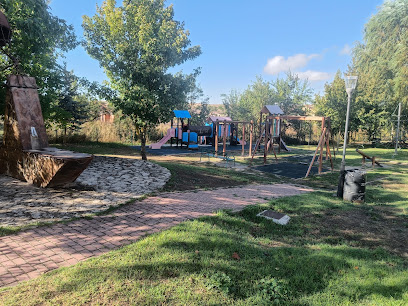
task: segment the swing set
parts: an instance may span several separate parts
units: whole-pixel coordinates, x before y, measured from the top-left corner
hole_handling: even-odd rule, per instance
[[[330,122],[330,117],[310,116],[286,115],[274,115],[266,116],[265,121],[262,123],[264,111],[263,113],[261,110],[260,135],[252,152],[252,160],[260,147],[261,143],[264,143],[264,166],[267,162],[268,152],[273,151],[275,159],[277,160],[277,156],[274,145],[278,144],[278,154],[282,148],[287,151],[289,150],[282,138],[282,133],[281,128],[284,120],[313,121],[321,122],[321,133],[318,144],[315,151],[306,173],[305,178],[309,176],[312,167],[317,157],[318,157],[318,173],[321,174],[323,166],[323,160],[325,155],[325,161],[330,160],[332,172],[334,168],[330,147],[330,137],[331,133]]]

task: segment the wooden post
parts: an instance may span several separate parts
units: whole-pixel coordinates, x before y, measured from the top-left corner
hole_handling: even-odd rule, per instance
[[[223,156],[225,156],[226,150],[226,145],[227,131],[227,127],[225,119],[224,121],[223,128],[224,132],[223,130],[224,133],[223,138]]]
[[[181,119],[177,118],[177,123],[176,130],[177,134],[176,137],[177,135],[176,140],[176,146],[178,149],[179,144],[180,130],[179,126],[180,122],[180,120]]]
[[[241,141],[242,147],[242,154],[240,155],[244,156],[245,152],[244,153],[245,149],[245,123],[243,123],[242,126],[243,126],[242,129],[242,137]],[[238,128],[237,126],[237,130],[238,132]]]
[[[217,156],[218,152],[218,136],[219,126],[219,122],[217,118],[215,125],[215,129],[214,133],[215,137],[214,143],[215,147],[215,153]]]
[[[314,155],[310,164],[307,172],[305,176],[305,178],[308,177],[308,176],[310,172],[316,157],[317,153],[319,149],[320,146],[321,148],[321,144],[323,140],[324,135],[322,132],[322,135],[320,137],[319,142],[316,148]]]
[[[251,157],[252,153],[252,149],[253,135],[253,130],[254,124],[253,120],[251,120],[250,125],[250,132],[249,147],[249,155],[247,156]]]
[[[267,136],[269,129],[269,123],[267,119],[265,122],[265,133],[264,140],[265,138],[264,147],[264,164],[266,164],[268,149],[268,134]]]
[[[322,170],[323,154],[323,150],[326,138],[325,120],[323,117],[322,122],[322,128],[323,142],[322,140],[320,148],[319,163],[318,172],[320,175]]]
[[[278,140],[278,153],[280,153],[281,147],[281,129],[282,121],[279,115],[278,124],[279,122],[278,133],[279,134],[278,137],[279,137]]]
[[[330,145],[329,142],[327,142],[327,146],[326,150],[327,150],[331,165],[332,172],[334,170],[334,166],[332,158],[330,149]],[[328,140],[330,136],[330,129],[328,128],[326,130]]]

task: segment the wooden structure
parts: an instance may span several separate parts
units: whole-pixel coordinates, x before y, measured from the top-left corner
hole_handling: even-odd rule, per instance
[[[275,159],[277,159],[276,152],[274,148],[274,144],[279,144],[278,149],[280,153],[281,144],[283,144],[285,149],[288,150],[286,146],[280,136],[281,132],[281,120],[277,119],[279,116],[283,115],[283,111],[281,109],[278,105],[265,105],[260,112],[259,137],[252,151],[252,160],[263,142],[264,146],[264,164],[266,164],[267,156],[271,149],[275,155]]]
[[[213,144],[215,148],[215,152],[218,153],[219,145],[219,139],[221,136],[223,147],[223,155],[226,155],[226,150],[227,138],[229,138],[230,145],[235,143],[236,144],[240,143],[242,148],[241,151],[241,155],[244,156],[245,152],[246,139],[247,131],[249,131],[249,152],[248,156],[251,156],[251,151],[253,139],[253,132],[254,125],[253,121],[235,121],[227,117],[211,117],[216,121],[213,124]],[[239,141],[238,136],[239,125],[242,125],[242,137]],[[222,121],[218,119],[223,119]],[[221,131],[221,133],[218,132]]]
[[[360,154],[361,156],[362,154],[362,163],[365,164],[365,160],[367,159],[371,160],[372,164],[372,167],[376,166],[374,165],[376,164],[381,167],[384,167],[377,161],[376,160],[375,156],[373,156],[371,157],[366,154],[358,149],[356,149],[356,152]]]
[[[19,75],[9,75],[7,83],[6,106],[5,115],[3,144],[0,148],[0,174],[5,174],[28,182],[40,187],[50,187],[63,186],[76,180],[76,179],[89,164],[93,160],[93,155],[72,152],[49,147],[48,140],[41,110],[35,79],[31,77]]]
[[[261,129],[261,135],[253,151],[252,156],[253,158],[261,142],[263,136],[265,144],[264,151],[264,165],[266,163],[268,152],[272,149],[276,160],[277,158],[273,145],[278,144],[279,152],[281,147],[286,146],[282,139],[281,127],[284,120],[313,121],[321,121],[321,134],[319,138],[319,141],[312,159],[310,163],[305,177],[308,177],[317,155],[319,164],[318,169],[318,173],[321,174],[322,170],[324,154],[326,160],[330,159],[331,168],[333,171],[334,167],[330,149],[330,137],[331,133],[330,122],[330,117],[310,116],[286,115],[281,115],[279,116],[270,116],[266,117],[265,122],[259,126],[263,129]]]

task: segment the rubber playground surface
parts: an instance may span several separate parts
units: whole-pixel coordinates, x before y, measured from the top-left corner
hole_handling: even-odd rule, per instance
[[[272,174],[279,175],[295,179],[304,178],[307,172],[310,163],[312,159],[312,156],[288,156],[290,157],[283,158],[279,160],[275,163],[267,165],[263,165],[254,167],[254,169]],[[315,162],[310,171],[310,175],[318,174],[318,163],[316,158]],[[326,167],[322,167],[322,173],[331,171]]]
[[[196,149],[189,149],[191,150],[186,149],[186,146],[183,146],[183,148],[178,147],[178,149],[174,144],[172,147],[169,145],[165,145],[158,149],[151,149],[147,147],[146,148],[146,152],[149,154],[162,156],[171,155],[188,154],[192,154],[199,153],[207,151],[214,151],[215,149],[213,146],[209,145],[200,145],[198,150]],[[228,144],[226,148],[228,152],[229,151],[238,151],[242,150],[242,146],[240,145],[233,146],[229,145]],[[222,144],[220,144],[217,151],[222,152],[223,148]],[[139,150],[142,148],[139,146],[133,146],[131,147],[137,150]],[[245,146],[245,151],[248,152],[249,148],[249,144]]]

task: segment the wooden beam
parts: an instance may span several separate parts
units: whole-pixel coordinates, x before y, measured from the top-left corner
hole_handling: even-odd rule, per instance
[[[317,146],[312,160],[310,164],[307,172],[305,176],[305,178],[308,177],[308,176],[310,172],[316,157],[318,151],[324,136],[324,134],[322,133]]]
[[[223,128],[224,132],[223,130],[224,133],[223,138],[223,156],[225,156],[226,150],[226,142],[227,134],[228,126],[226,125],[226,121],[224,121]]]
[[[252,153],[252,149],[253,135],[253,130],[254,124],[252,120],[251,119],[250,126],[250,132],[249,147],[249,157],[250,157]]]
[[[328,141],[327,142],[327,146],[326,150],[327,150],[331,165],[331,169],[332,171],[334,170],[334,166],[330,150],[330,146],[329,142],[330,136],[330,130],[328,127],[327,132],[327,136],[326,136]]]
[[[272,119],[279,118],[283,120],[291,120],[308,121],[322,121],[326,118],[325,117],[317,116],[306,116],[288,115],[284,115],[280,116],[269,116],[268,119]]]
[[[356,153],[357,152],[363,156],[363,157],[368,159],[372,161],[374,163],[381,167],[384,167],[377,161],[376,161],[374,156],[372,157],[369,156],[358,149],[356,149]]]
[[[215,152],[217,156],[218,152],[218,137],[219,125],[219,121],[217,120],[215,124],[215,132],[214,130],[215,136],[214,140],[215,148]]]
[[[318,174],[321,174],[323,161],[323,151],[326,139],[326,138],[325,120],[323,116],[322,125],[321,123],[322,133],[324,136],[323,140],[321,144],[319,159],[319,163]]]
[[[241,155],[244,156],[245,152],[245,124],[242,124],[242,137],[241,141],[242,147],[242,151]],[[237,133],[238,131],[238,125],[237,127]],[[238,136],[237,134],[237,138],[238,140]]]
[[[267,134],[269,130],[269,123],[266,119],[265,124],[265,134],[264,139],[265,137],[264,146],[264,166],[266,163],[267,159],[268,143],[268,138]]]

